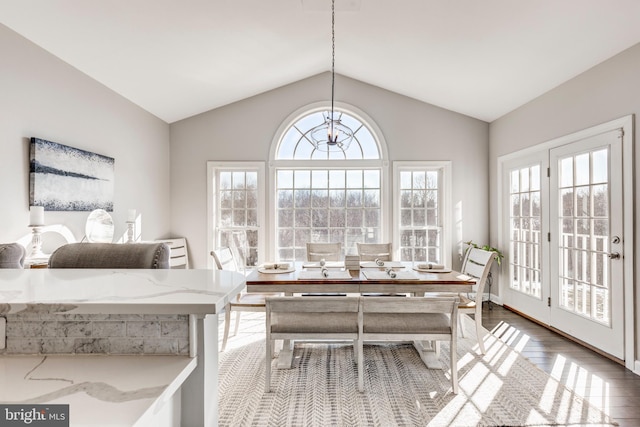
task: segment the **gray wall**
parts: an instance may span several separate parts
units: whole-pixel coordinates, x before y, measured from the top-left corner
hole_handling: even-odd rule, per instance
[[[187,237],[194,268],[207,267],[207,196],[206,161],[267,161],[271,144],[278,126],[292,113],[305,105],[326,100],[330,95],[330,73],[324,73],[248,99],[171,124],[171,228],[175,235]],[[453,242],[460,233],[462,238],[484,243],[488,238],[488,124],[484,122],[399,95],[340,75],[336,79],[336,100],[355,106],[370,116],[382,131],[387,142],[390,160],[453,160],[453,205],[462,211],[462,223],[456,222],[461,231],[452,236]],[[454,249],[454,264],[458,260]]]
[[[541,143],[630,114],[637,114],[640,110],[640,86],[637,81],[640,74],[640,43],[580,75],[529,103],[493,122],[490,126],[490,147],[491,165],[490,169],[491,209],[491,242],[497,243],[498,227],[497,221],[498,205],[496,191],[498,178],[496,174],[497,160],[499,156]],[[640,188],[637,173],[635,173],[635,223],[639,225],[640,201],[637,195]],[[637,255],[639,250],[638,239],[634,237],[634,249]],[[638,164],[639,152],[636,148],[634,162]],[[637,141],[637,122],[633,124]],[[636,282],[638,281],[638,268],[635,272]],[[636,327],[636,333],[640,333],[639,323]],[[636,291],[636,298],[640,297]]]
[[[0,242],[9,242],[17,240],[29,233],[29,137],[38,137],[115,158],[114,220],[116,237],[124,234],[127,210],[134,207],[142,216],[142,238],[149,239],[169,235],[169,125],[123,98],[0,24],[0,118]],[[89,212],[45,212],[45,224],[62,224],[68,226],[79,241],[84,235],[84,225]]]

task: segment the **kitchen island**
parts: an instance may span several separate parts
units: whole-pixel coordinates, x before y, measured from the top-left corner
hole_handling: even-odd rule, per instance
[[[56,335],[55,328],[65,328],[74,317],[84,320],[83,337],[91,333],[86,320],[94,316],[103,324],[114,317],[188,315],[188,354],[145,354],[143,345],[139,354],[117,354],[104,338],[97,339],[103,345],[83,346],[68,354],[53,351],[55,344],[28,346],[41,338],[35,336],[27,340],[24,354],[9,353],[7,348],[0,349],[0,404],[69,404],[70,426],[217,426],[217,410],[218,316],[227,302],[245,287],[245,277],[239,273],[209,270],[94,270],[40,269],[20,270],[0,269],[0,329],[5,337],[10,332],[22,328],[34,336],[33,329],[44,335]],[[45,321],[34,321],[39,315]],[[69,329],[64,329],[63,335],[69,334]]]

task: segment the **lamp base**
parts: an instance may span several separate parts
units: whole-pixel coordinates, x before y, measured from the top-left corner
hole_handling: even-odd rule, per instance
[[[32,230],[32,240],[31,244],[32,246],[32,250],[29,258],[42,258],[47,256],[42,252],[42,237],[41,239],[42,227],[40,226],[31,226]]]
[[[135,222],[131,221],[127,221],[127,239],[125,243],[129,244],[131,243],[135,243],[134,236],[135,238]]]

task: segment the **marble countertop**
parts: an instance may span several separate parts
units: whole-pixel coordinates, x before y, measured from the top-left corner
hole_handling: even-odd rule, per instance
[[[196,358],[174,356],[9,356],[0,358],[0,384],[10,384],[10,387],[0,387],[0,401],[4,404],[68,404],[71,425],[75,427],[86,426],[148,426],[157,425],[156,414],[170,414],[170,399],[196,366]]]
[[[97,313],[120,314],[209,314],[220,313],[227,302],[245,287],[245,277],[239,273],[215,270],[152,270],[68,269],[0,269],[0,316],[23,311],[33,311],[87,314]]]
[[[0,315],[19,313],[112,314],[193,314],[200,318],[194,339],[198,343],[196,357],[143,355],[122,356],[118,355],[5,355],[0,358],[0,400],[3,404],[69,404],[71,426],[158,426],[160,419],[166,425],[180,425],[175,405],[180,396],[176,393],[185,382],[189,383],[187,397],[196,403],[196,420],[218,415],[207,407],[203,396],[192,393],[199,387],[211,391],[210,379],[203,374],[217,369],[217,340],[210,337],[218,323],[205,314],[219,314],[228,301],[236,296],[245,287],[245,277],[239,273],[215,270],[53,269],[0,269]]]

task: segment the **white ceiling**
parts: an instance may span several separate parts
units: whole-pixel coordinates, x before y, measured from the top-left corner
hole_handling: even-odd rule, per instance
[[[331,69],[330,0],[0,0],[0,22],[158,117],[170,123]],[[336,0],[336,73],[490,122],[640,41],[640,0]]]

